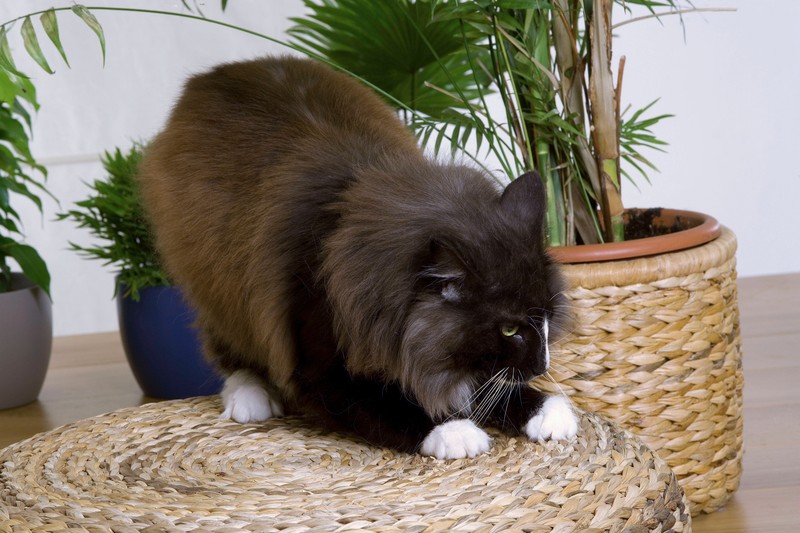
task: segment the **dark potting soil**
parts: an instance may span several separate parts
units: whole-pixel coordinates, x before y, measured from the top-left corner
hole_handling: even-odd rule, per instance
[[[658,220],[661,215],[662,208],[649,208],[651,209],[633,210],[630,212],[625,224],[624,235],[625,240],[632,240],[668,234],[691,228],[692,224],[678,216],[673,223],[669,226],[661,224]]]

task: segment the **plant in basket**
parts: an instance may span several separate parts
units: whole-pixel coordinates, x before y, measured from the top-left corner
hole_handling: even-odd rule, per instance
[[[59,215],[59,220],[71,220],[100,240],[94,245],[71,244],[72,248],[86,257],[101,260],[117,269],[116,295],[120,331],[125,352],[138,383],[146,395],[161,398],[175,398],[218,393],[222,384],[215,372],[204,359],[196,333],[193,327],[194,313],[186,304],[179,289],[171,285],[160,266],[141,203],[135,178],[142,151],[141,145],[135,145],[126,152],[117,149],[104,155],[102,162],[108,177],[88,184],[92,193],[87,199],[77,202],[74,208]]]
[[[600,0],[535,2],[499,0],[369,2],[365,0],[305,1],[310,15],[296,20],[290,34],[316,54],[376,85],[436,153],[444,147],[486,168],[481,152],[500,168],[503,181],[535,169],[541,174],[548,194],[547,224],[550,254],[562,263],[569,287],[566,293],[574,312],[574,330],[559,343],[552,374],[578,405],[604,414],[637,432],[673,466],[696,512],[713,511],[724,504],[738,485],[742,453],[742,378],[735,280],[735,237],[708,215],[665,209],[623,209],[623,182],[654,169],[644,152],[664,146],[651,130],[670,114],[651,115],[655,101],[635,111],[623,104],[625,58],[613,57],[613,14],[635,4],[645,7],[653,17],[687,12],[674,2]],[[555,384],[541,379],[535,385],[553,393]]]

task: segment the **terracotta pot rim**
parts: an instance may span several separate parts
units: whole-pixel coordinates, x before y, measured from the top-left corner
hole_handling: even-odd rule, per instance
[[[687,229],[659,236],[612,243],[555,247],[549,248],[548,252],[556,261],[566,264],[612,261],[645,257],[659,254],[684,250],[705,244],[717,238],[721,233],[721,226],[715,218],[706,214],[692,211],[663,208],[660,217],[671,221],[677,218],[691,221],[694,225]],[[637,209],[630,209],[627,211],[637,211]]]

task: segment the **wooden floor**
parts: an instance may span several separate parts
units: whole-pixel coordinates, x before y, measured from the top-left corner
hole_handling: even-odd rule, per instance
[[[740,488],[726,509],[695,519],[694,532],[783,532],[800,531],[800,274],[744,279],[739,282],[745,372],[744,431],[745,452],[743,477]],[[0,447],[69,422],[147,401],[141,394],[127,365],[116,333],[56,338],[51,366],[39,401],[29,405],[0,412]]]

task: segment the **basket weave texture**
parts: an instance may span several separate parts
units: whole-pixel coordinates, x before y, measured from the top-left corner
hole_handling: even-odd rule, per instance
[[[725,504],[738,486],[741,474],[742,448],[742,399],[743,379],[735,264],[736,238],[730,230],[723,227],[721,236],[708,244],[684,251],[633,260],[563,266],[569,288],[566,293],[574,315],[574,328],[555,348],[550,373],[560,387],[540,378],[534,386],[550,392],[565,391],[581,408],[601,414],[633,431],[668,463],[678,477],[690,503],[692,513],[712,512]]]
[[[44,433],[0,451],[0,531],[117,531],[344,531],[348,530],[393,531],[689,531],[691,519],[681,488],[668,466],[632,434],[594,414],[582,413],[579,437],[568,443],[538,443],[496,435],[493,450],[474,459],[444,461],[372,447],[310,427],[298,418],[272,419],[261,425],[243,425],[218,419],[222,408],[216,396],[159,403],[121,410]]]

